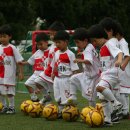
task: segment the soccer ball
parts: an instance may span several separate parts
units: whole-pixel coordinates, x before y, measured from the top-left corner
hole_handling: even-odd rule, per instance
[[[20,106],[20,110],[26,115],[28,114],[27,110],[29,106],[29,105],[33,103],[31,100],[25,100],[27,101],[23,101]]]
[[[101,114],[101,112],[100,114],[97,110],[93,110],[89,112],[86,116],[86,122],[89,126],[94,127],[101,127],[99,126],[103,125],[104,121],[104,119]]]
[[[56,120],[58,117],[58,107],[56,105],[52,104],[50,104],[46,105],[43,109],[42,113],[43,117],[44,117],[48,120]]]
[[[104,117],[103,107],[101,103],[97,103],[95,108],[98,112],[102,114],[103,119]]]
[[[70,106],[66,106],[62,111],[62,116],[65,121],[76,121],[79,117],[79,111],[77,107],[69,105]]]
[[[95,109],[94,107],[90,106],[83,108],[80,114],[81,119],[85,122],[86,122],[86,117],[87,113]]]
[[[27,109],[27,111],[29,115],[29,116],[34,117],[40,117],[42,113],[42,109],[43,109],[41,104],[39,102],[35,102],[31,104],[30,104]]]
[[[3,108],[3,105],[0,101],[0,112]]]

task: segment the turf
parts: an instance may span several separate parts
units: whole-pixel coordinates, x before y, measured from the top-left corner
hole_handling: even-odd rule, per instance
[[[79,120],[76,122],[66,122],[61,119],[59,119],[55,121],[48,121],[41,117],[42,118],[32,118],[28,116],[23,115],[23,113],[19,110],[21,102],[27,99],[29,99],[29,95],[27,94],[23,94],[17,93],[15,98],[16,108],[16,114],[14,115],[0,115],[0,130],[90,130],[88,129],[95,130],[100,130],[98,129],[107,130],[109,129],[114,130],[129,130],[130,128],[130,120],[124,120],[119,124],[114,125],[113,127],[105,128],[91,128],[87,126],[87,125],[83,123]],[[87,103],[85,99],[83,99],[80,95],[78,96],[79,100],[77,101],[81,102],[78,104],[79,109],[80,109],[87,105]]]

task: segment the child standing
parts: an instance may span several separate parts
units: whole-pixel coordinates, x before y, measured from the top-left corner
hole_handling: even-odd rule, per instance
[[[88,42],[88,34],[85,28],[80,28],[76,29],[73,35],[73,39],[74,39],[76,44],[78,48],[79,49],[84,51],[82,52],[81,53],[81,58],[78,58],[73,62],[78,63],[82,63],[83,68],[83,72],[78,74],[73,75],[70,79],[70,95],[71,95],[68,100],[68,103],[70,103],[77,99],[76,96],[76,90],[79,88],[81,90],[82,94],[82,96],[86,98],[89,102],[89,105],[95,107],[96,89],[95,85],[96,86],[99,76],[99,72],[100,62],[98,56],[98,54],[95,49],[93,45],[89,43]]]
[[[1,41],[0,50],[0,88],[1,100],[4,106],[1,112],[1,113],[14,114],[15,112],[15,106],[14,102],[15,90],[16,68],[16,64],[17,64],[23,60],[23,59],[21,55],[16,48],[16,47],[10,44],[9,41],[11,39],[12,35],[12,30],[10,26],[8,25],[4,25],[0,27],[0,43]],[[18,66],[20,67],[19,69],[20,79],[22,79],[22,69],[21,65]],[[6,95],[9,103],[9,106],[7,105],[6,100]]]
[[[121,72],[120,66],[122,62],[122,59],[123,55],[121,50],[117,47],[118,45],[118,41],[113,43],[112,41],[116,41],[116,39],[107,40],[108,37],[104,29],[101,25],[93,25],[89,30],[89,35],[95,42],[97,46],[101,47],[100,50],[100,59],[102,66],[102,71],[101,75],[100,80],[96,87],[97,92],[101,93],[102,97],[100,97],[100,99],[103,105],[103,109],[105,117],[105,121],[104,125],[106,126],[110,126],[112,125],[111,118],[111,106],[110,106],[112,103],[114,113],[118,112],[122,107],[122,104],[118,101],[117,100],[114,96],[112,92],[113,87],[118,83],[119,83],[119,76]]]
[[[54,41],[50,47],[48,57],[47,67],[44,71],[44,72],[41,73],[38,78],[37,77],[35,81],[37,88],[38,86],[38,88],[43,90],[43,95],[44,95],[42,99],[40,101],[41,104],[44,104],[50,102],[52,100],[51,96],[50,96],[53,91],[53,82],[51,76],[52,71],[52,67],[50,66],[53,58],[55,54],[55,53],[58,49],[55,44]],[[49,30],[50,37],[53,42],[54,36],[55,35],[57,31],[61,30],[65,30],[64,24],[60,22],[57,21],[55,22],[51,25],[50,26],[48,30]]]
[[[34,82],[37,77],[38,77],[40,73],[44,71],[44,70],[47,66],[47,62],[49,50],[48,47],[48,42],[49,38],[47,34],[43,33],[41,33],[37,35],[36,38],[37,46],[38,50],[28,59],[28,61],[22,63],[25,64],[29,64],[34,66],[34,71],[33,75],[25,82],[26,89],[27,88],[30,95],[32,101],[37,101],[39,100],[36,94],[36,90],[35,92],[36,88],[37,90],[36,86],[35,82]]]
[[[54,96],[55,100],[58,104],[59,108],[59,112],[60,114],[62,110],[67,99],[69,98],[70,94],[70,84],[69,80],[72,75],[77,72],[78,68],[79,70],[77,63],[74,63],[75,57],[74,53],[68,49],[69,38],[69,34],[67,32],[63,31],[58,31],[55,36],[54,38],[56,45],[57,46],[59,50],[56,52],[51,65],[52,69],[52,79],[54,79],[54,86],[53,84],[54,90]]]

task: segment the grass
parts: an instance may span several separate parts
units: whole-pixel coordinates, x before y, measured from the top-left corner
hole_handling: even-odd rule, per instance
[[[90,128],[85,124],[79,121],[75,122],[66,122],[61,119],[60,120],[52,121],[48,121],[41,117],[42,118],[32,118],[28,116],[23,115],[23,113],[19,110],[21,102],[27,99],[29,99],[29,95],[27,94],[25,94],[17,93],[15,98],[16,108],[16,114],[14,115],[0,115],[0,130],[89,130]],[[130,120],[124,120],[119,124],[117,124],[112,127],[108,128],[91,128],[91,130],[109,130],[107,129],[116,130],[129,130],[130,128]],[[81,97],[79,93],[78,97],[79,99],[78,101],[80,102],[78,106],[79,110],[80,109],[87,105],[87,104],[86,100]]]

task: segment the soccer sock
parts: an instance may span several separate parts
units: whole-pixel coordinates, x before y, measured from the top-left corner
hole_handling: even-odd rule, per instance
[[[103,110],[105,119],[103,119],[107,122],[111,122],[111,102],[108,101],[107,103],[107,101],[105,102],[106,101],[102,102]]]
[[[128,113],[129,111],[129,96],[128,93],[126,97],[127,103]]]
[[[32,101],[33,100],[34,101],[38,99],[37,95],[35,93],[31,93],[30,96]]]
[[[12,108],[14,108],[14,96],[8,96],[9,107]]]
[[[96,106],[96,102],[94,101],[89,101],[89,106],[95,107]]]
[[[2,95],[0,95],[0,99],[4,107],[7,107],[6,96]]]
[[[128,113],[128,108],[126,95],[127,94],[121,93],[120,96],[121,97],[120,100],[123,106],[122,110],[123,114],[123,115],[127,115]]]
[[[102,93],[102,94],[105,98],[107,100],[113,103],[116,102],[117,102],[117,101],[112,92],[109,88],[105,88]]]
[[[59,111],[60,114],[64,108],[64,105],[58,105]]]

